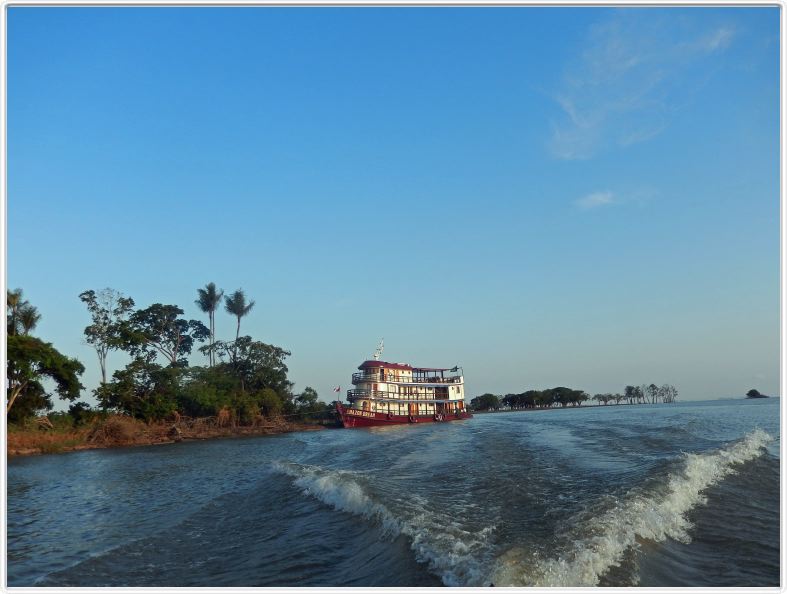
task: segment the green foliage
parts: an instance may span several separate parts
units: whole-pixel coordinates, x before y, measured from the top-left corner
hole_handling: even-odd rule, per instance
[[[69,405],[68,414],[72,421],[73,427],[78,427],[86,424],[94,418],[95,413],[88,404],[80,401]]]
[[[531,390],[518,394],[507,394],[502,401],[504,405],[513,408],[532,408],[551,407],[555,405],[566,406],[579,406],[590,398],[588,394],[581,390],[576,390],[564,387],[557,387],[544,390]]]
[[[23,290],[18,288],[12,291],[7,289],[7,332],[8,336],[21,334],[20,312],[30,304],[23,298]]]
[[[41,316],[36,307],[32,305],[27,301],[23,299],[23,293],[22,289],[16,289],[13,291],[7,291],[7,335],[28,335],[34,330],[41,318]]]
[[[206,285],[204,289],[198,289],[198,298],[194,303],[205,313],[214,313],[221,301],[225,291],[216,288],[215,283],[211,282]]]
[[[197,417],[215,416],[224,408],[235,410],[233,401],[240,390],[238,380],[231,374],[227,368],[192,367],[184,371],[183,380],[177,399],[178,411],[186,416]]]
[[[119,410],[133,417],[147,421],[162,419],[173,414],[177,409],[177,400],[180,379],[183,372],[179,367],[163,367],[147,359],[136,358],[124,369],[116,371],[113,375],[113,380],[95,389],[95,395],[103,407]]]
[[[8,400],[12,405],[9,409],[7,403],[7,418],[9,423],[21,423],[28,419],[52,410],[54,405],[52,399],[46,392],[40,383],[35,382],[28,385],[18,396],[12,403],[11,401],[12,393],[7,390]]]
[[[267,387],[271,388],[279,394],[291,394],[292,383],[287,380],[288,369],[284,361],[292,353],[278,347],[253,340],[250,336],[243,336],[232,342],[217,341],[215,346],[222,362],[219,366],[229,370],[240,382],[241,389],[253,392],[259,391]]]
[[[498,409],[500,406],[500,398],[497,396],[490,393],[486,393],[471,400],[470,405],[473,410],[483,410]]]
[[[96,395],[104,405],[147,421],[163,419],[175,412],[192,417],[218,416],[222,411],[230,411],[234,421],[245,424],[254,422],[260,415],[271,416],[290,413],[296,408],[292,394],[292,384],[287,378],[288,369],[284,361],[291,353],[278,347],[253,340],[247,336],[232,342],[217,341],[217,352],[221,354],[221,362],[212,367],[188,367],[183,364],[165,367],[156,364],[149,355],[149,351],[137,350],[138,356],[123,370],[115,372],[113,381],[97,390]]]
[[[284,408],[284,400],[278,395],[276,391],[271,388],[264,388],[257,393],[256,401],[263,414],[269,417],[281,414]]]
[[[236,342],[239,337],[240,324],[241,318],[246,316],[256,304],[253,300],[247,303],[246,297],[244,292],[242,289],[238,289],[229,296],[225,296],[225,310],[229,313],[237,318]]]
[[[527,408],[540,408],[558,406],[580,406],[591,398],[585,391],[563,387],[558,387],[544,390],[529,390],[520,394],[507,394],[502,400],[503,405],[514,409]],[[626,386],[624,394],[615,394],[607,393],[593,395],[592,400],[602,405],[606,405],[611,402],[618,404],[625,400],[631,403],[644,403],[649,396],[652,402],[674,402],[677,396],[677,389],[667,384],[659,387],[652,384],[644,389],[640,387]]]
[[[317,391],[310,387],[306,387],[303,392],[295,397],[295,403],[296,407],[299,412],[312,412],[319,403]]]
[[[12,421],[30,416],[41,410],[51,410],[52,406],[51,395],[46,392],[41,382],[45,378],[51,379],[55,385],[55,391],[61,399],[73,401],[78,398],[83,387],[79,381],[79,377],[84,371],[83,365],[77,360],[64,356],[50,344],[33,337],[22,335],[8,335],[7,340],[7,377],[8,381],[7,398],[8,419]]]
[[[296,412],[301,420],[330,420],[335,418],[335,403],[328,404],[319,400],[318,394],[312,387],[306,387],[303,392],[295,397],[294,401]]]
[[[41,318],[41,314],[38,312],[37,308],[31,305],[27,305],[19,311],[19,322],[22,331],[21,334],[28,335],[34,330]]]
[[[198,320],[186,320],[180,317],[184,313],[182,309],[174,305],[165,305],[158,303],[134,312],[121,327],[121,335],[124,348],[135,358],[143,358],[150,362],[156,359],[157,354],[163,355],[170,366],[187,366],[187,358],[196,342],[204,342],[210,335],[210,331]]]

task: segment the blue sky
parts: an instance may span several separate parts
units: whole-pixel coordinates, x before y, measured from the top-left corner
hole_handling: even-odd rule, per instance
[[[203,317],[194,304],[197,288],[212,280],[229,292],[241,286],[257,304],[241,331],[293,351],[289,366],[298,391],[312,385],[326,400],[385,336],[385,359],[428,366],[464,365],[469,396],[565,385],[594,392],[621,391],[627,383],[673,383],[684,400],[736,396],[751,388],[778,394],[779,212],[779,14],[776,8],[531,8],[377,9],[10,8],[8,24],[8,287],[21,287],[44,316],[36,333],[87,366],[83,384],[95,388],[99,375],[95,354],[81,340],[88,316],[77,295],[87,288],[115,287],[144,307],[155,302],[179,304],[190,317]],[[217,335],[230,339],[235,322],[225,313],[217,318]],[[124,355],[114,353],[109,367],[125,365]]]

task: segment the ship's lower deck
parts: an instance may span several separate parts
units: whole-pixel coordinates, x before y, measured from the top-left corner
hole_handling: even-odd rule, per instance
[[[427,414],[397,414],[371,411],[347,407],[337,401],[336,408],[343,426],[348,428],[353,427],[386,426],[386,425],[443,422],[466,419],[473,416],[464,410],[446,413],[438,412]]]

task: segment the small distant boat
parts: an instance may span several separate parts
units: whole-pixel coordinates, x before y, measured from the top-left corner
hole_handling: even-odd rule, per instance
[[[463,374],[462,367],[444,368],[414,367],[408,364],[386,362],[378,360],[382,350],[382,342],[373,359],[363,362],[352,376],[353,389],[347,391],[347,404],[336,401],[336,408],[342,424],[345,428],[453,421],[473,417],[465,408]]]

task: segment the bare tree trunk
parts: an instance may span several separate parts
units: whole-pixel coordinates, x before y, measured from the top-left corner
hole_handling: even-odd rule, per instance
[[[101,372],[102,380],[102,385],[106,383],[106,356],[97,350],[97,355],[99,360]]]
[[[209,313],[210,337],[209,363],[209,366],[212,367],[214,363],[213,349],[214,337],[214,312],[212,309]]]
[[[23,383],[13,389],[11,397],[8,402],[6,411],[7,415],[14,403],[14,402],[23,389],[27,382],[23,382]]]
[[[235,363],[237,363],[237,341],[239,338],[240,320],[240,316],[238,316],[237,319],[236,340],[234,346],[234,354],[233,356],[235,360]],[[242,388],[243,390],[243,385]]]

